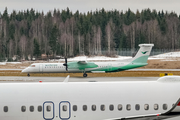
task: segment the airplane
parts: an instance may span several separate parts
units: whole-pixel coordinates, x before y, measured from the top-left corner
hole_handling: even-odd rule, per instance
[[[166,119],[180,116],[180,76],[166,76],[160,78],[156,81],[136,81],[102,82],[68,82],[68,77],[62,82],[43,82],[21,83],[0,83],[0,119],[3,120],[162,120]]]
[[[87,77],[87,73],[91,73],[89,72],[96,73],[102,73],[107,72],[105,73],[112,72],[117,72],[121,71],[135,68],[144,66],[148,64],[147,61],[150,54],[151,50],[154,45],[155,44],[139,44],[140,48],[136,55],[132,58],[127,60],[116,61],[112,62],[91,62],[83,61],[71,62],[67,62],[67,59],[65,59],[65,63],[34,63],[32,64],[28,67],[22,70],[22,73],[27,73],[27,76],[30,76],[30,73],[67,73],[65,72],[74,73],[83,73],[83,77]]]

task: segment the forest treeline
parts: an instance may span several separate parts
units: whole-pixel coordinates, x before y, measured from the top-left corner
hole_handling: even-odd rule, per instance
[[[88,12],[85,14],[79,12],[78,10],[74,13],[68,9],[62,10],[55,9],[44,14],[43,12],[38,12],[33,9],[21,11],[14,11],[8,15],[8,9],[6,8],[0,15],[0,58],[5,58],[12,59],[13,56],[18,56],[22,59],[27,59],[28,56],[35,57],[40,57],[42,54],[54,56],[58,55],[61,56],[66,56],[70,57],[84,54],[85,55],[101,55],[105,50],[107,55],[111,55],[112,52],[120,50],[122,48],[129,48],[133,50],[138,47],[138,44],[143,43],[153,43],[155,44],[154,48],[159,49],[167,48],[170,49],[178,49],[180,46],[180,18],[177,14],[173,12],[159,11],[147,9],[140,11],[137,10],[135,13],[129,9],[125,12],[114,10],[107,11],[104,9],[93,11]]]

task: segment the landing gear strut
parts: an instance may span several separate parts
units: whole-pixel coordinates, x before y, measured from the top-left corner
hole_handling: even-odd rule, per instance
[[[27,76],[30,77],[30,74],[28,72]]]
[[[85,73],[84,72],[83,77],[87,77],[87,74]]]

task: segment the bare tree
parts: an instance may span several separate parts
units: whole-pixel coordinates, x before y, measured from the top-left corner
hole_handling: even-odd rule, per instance
[[[21,35],[20,42],[20,46],[22,54],[22,59],[25,60],[25,56],[26,48],[26,44],[27,40],[25,35],[23,35],[22,37]]]

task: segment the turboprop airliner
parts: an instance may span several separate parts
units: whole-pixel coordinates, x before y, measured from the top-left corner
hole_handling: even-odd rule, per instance
[[[0,120],[160,120],[180,116],[180,76],[167,76],[158,79],[157,81],[133,81],[111,82],[68,82],[68,78],[63,82],[49,82],[16,83],[0,83]]]
[[[32,64],[28,67],[23,70],[22,69],[22,73],[27,73],[28,76],[30,76],[30,73],[63,73],[68,72],[77,73],[81,72],[83,73],[83,77],[87,77],[87,73],[93,72],[92,73],[112,72],[116,72],[135,68],[144,66],[148,64],[147,61],[148,58],[150,54],[151,50],[154,45],[155,44],[139,44],[140,48],[136,55],[136,56],[131,59],[119,61],[111,62],[91,62],[83,61],[71,62],[67,62],[67,59],[65,59],[65,63],[34,63]]]

